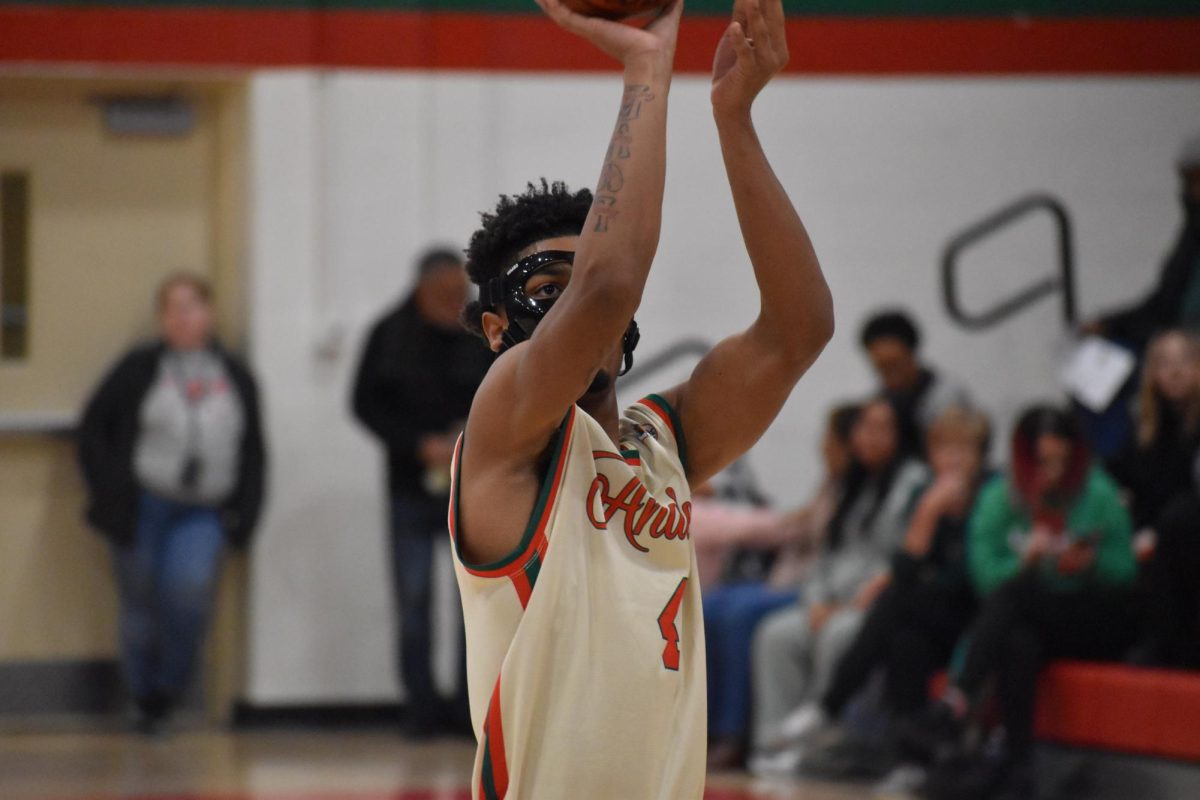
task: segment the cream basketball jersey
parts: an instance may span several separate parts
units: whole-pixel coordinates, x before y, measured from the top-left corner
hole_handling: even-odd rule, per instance
[[[472,787],[474,800],[566,800],[690,800],[703,795],[706,753],[706,683],[700,591],[689,528],[691,509],[683,434],[674,413],[662,398],[653,394],[626,410],[620,421],[620,441],[615,445],[598,422],[574,406],[558,432],[547,472],[520,547],[510,559],[484,566],[465,565],[455,546],[455,565],[464,611],[472,719],[478,740]],[[455,460],[450,517],[451,537],[456,536],[461,438]]]

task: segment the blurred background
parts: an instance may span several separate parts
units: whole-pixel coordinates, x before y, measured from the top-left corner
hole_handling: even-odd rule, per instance
[[[106,542],[88,530],[73,433],[89,396],[123,351],[157,334],[155,293],[163,278],[184,269],[212,283],[218,338],[255,373],[269,458],[262,515],[250,547],[225,560],[199,682],[187,703],[210,723],[250,722],[328,707],[367,715],[405,701],[394,663],[396,616],[389,581],[384,451],[351,416],[349,395],[369,327],[413,287],[413,261],[430,243],[461,247],[495,199],[543,176],[581,188],[595,183],[619,94],[615,65],[557,29],[527,0],[393,0],[53,3],[0,0],[0,722],[16,724],[50,715],[111,715],[124,709],[118,660],[117,596]],[[861,321],[880,307],[902,307],[921,323],[923,357],[960,381],[995,422],[994,453],[1004,463],[1009,423],[1030,402],[1064,397],[1062,374],[1083,323],[1151,292],[1182,225],[1180,158],[1200,130],[1200,3],[1184,0],[930,0],[787,0],[792,63],[759,100],[755,116],[767,153],[811,232],[835,298],[838,333],[746,463],[761,493],[778,507],[796,506],[816,489],[823,416],[833,403],[866,395],[876,382],[858,341]],[[751,321],[758,301],[724,176],[708,99],[710,57],[728,18],[728,1],[688,0],[672,99],[662,243],[640,312],[642,369],[622,389],[624,401],[671,386],[687,374],[697,349]],[[454,681],[457,643],[437,635],[436,673],[443,686]],[[435,597],[452,599],[448,551],[436,552]],[[452,631],[457,611],[440,601],[433,628]]]

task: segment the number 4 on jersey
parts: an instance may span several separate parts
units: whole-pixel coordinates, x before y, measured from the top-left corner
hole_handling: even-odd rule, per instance
[[[680,664],[679,633],[675,621],[681,606],[688,579],[684,576],[657,619],[662,637],[667,643],[662,656],[664,665],[668,670],[678,671]]]

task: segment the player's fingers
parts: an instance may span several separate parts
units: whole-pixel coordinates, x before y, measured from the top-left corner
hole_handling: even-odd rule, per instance
[[[589,31],[588,23],[596,20],[574,12],[559,0],[535,0],[552,20],[568,31],[585,36]]]
[[[733,21],[727,32],[736,55],[739,62],[746,63],[751,63],[754,58],[753,46],[747,37],[744,29],[739,21]]]
[[[683,0],[674,0],[671,3],[663,7],[655,18],[647,27],[648,30],[656,30],[667,27],[677,27],[682,15],[683,9]]]
[[[735,0],[732,15],[732,19],[740,23],[744,30],[748,30],[750,10],[755,0]]]
[[[772,44],[769,30],[763,12],[760,0],[753,0],[748,10],[749,21],[748,34],[755,50],[759,51],[759,56],[772,56]]]
[[[770,32],[773,49],[777,57],[781,59],[785,65],[789,58],[786,30],[786,24],[782,0],[762,0],[765,2],[764,15]]]

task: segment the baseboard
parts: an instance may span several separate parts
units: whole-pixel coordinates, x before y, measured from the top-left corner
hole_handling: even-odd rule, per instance
[[[0,663],[0,716],[22,716],[44,714],[88,715],[113,713],[123,708],[127,702],[127,695],[121,677],[120,665],[114,660],[93,659],[87,660],[21,661]]]

